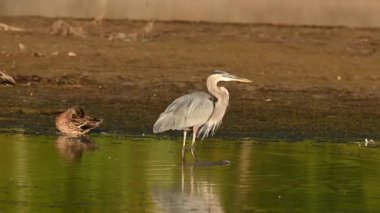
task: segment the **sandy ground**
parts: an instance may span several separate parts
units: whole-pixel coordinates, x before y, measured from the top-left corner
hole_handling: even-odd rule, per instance
[[[212,70],[220,69],[253,80],[252,84],[232,83],[223,83],[230,91],[230,105],[221,127],[216,133],[216,137],[240,137],[298,139],[307,138],[329,140],[353,138],[359,139],[380,137],[380,29],[331,28],[257,25],[243,25],[167,22],[156,22],[150,27],[144,22],[121,20],[108,20],[95,24],[88,20],[64,20],[75,27],[81,27],[85,37],[54,35],[50,33],[51,27],[56,19],[33,17],[1,17],[0,22],[27,29],[27,32],[10,32],[0,31],[0,68],[15,76],[18,83],[16,87],[0,87],[0,118],[2,131],[9,132],[19,131],[34,134],[55,134],[54,119],[56,114],[73,105],[83,106],[92,115],[104,118],[104,122],[98,132],[139,135],[152,133],[152,126],[159,115],[173,99],[190,91],[205,89],[205,80]],[[67,52],[73,52],[77,56],[69,57]],[[25,49],[20,49],[20,43],[24,45]]]

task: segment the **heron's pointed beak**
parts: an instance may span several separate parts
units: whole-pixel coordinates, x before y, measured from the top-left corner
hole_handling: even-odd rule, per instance
[[[231,76],[231,80],[234,81],[242,82],[249,83],[253,81],[250,80],[245,78],[241,78],[236,76]]]
[[[16,82],[15,82],[14,78],[4,73],[0,72],[0,83],[3,84],[10,84],[14,86],[15,86]]]

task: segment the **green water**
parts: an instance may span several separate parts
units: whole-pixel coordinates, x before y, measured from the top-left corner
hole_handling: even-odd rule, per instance
[[[191,154],[187,156],[188,162],[181,167],[181,140],[158,140],[154,138],[125,138],[121,139],[99,136],[81,142],[70,139],[51,136],[0,135],[0,212],[255,212],[380,212],[380,149],[360,147],[353,144],[318,143],[308,142],[287,143],[283,142],[235,141],[219,141],[208,139],[198,145],[198,154],[203,164],[192,166]],[[212,164],[221,160],[229,160],[231,164],[222,166]]]

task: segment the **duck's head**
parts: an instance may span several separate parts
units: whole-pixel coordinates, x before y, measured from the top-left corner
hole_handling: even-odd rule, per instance
[[[5,85],[7,84],[12,85],[14,86],[16,83],[13,77],[4,73],[5,72],[0,71],[0,84]]]
[[[85,115],[83,109],[77,106],[75,106],[70,108],[65,112],[71,117],[74,118],[83,118]]]

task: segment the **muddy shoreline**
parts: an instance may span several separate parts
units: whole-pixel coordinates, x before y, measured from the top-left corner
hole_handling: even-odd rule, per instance
[[[147,23],[122,20],[115,21],[105,20],[100,24],[89,24],[90,20],[65,19],[73,26],[82,26],[87,37],[50,35],[50,28],[56,19],[33,17],[1,17],[0,22],[28,29],[27,32],[0,32],[0,69],[16,77],[17,87],[0,87],[0,132],[22,132],[28,134],[55,134],[54,119],[56,114],[73,105],[82,106],[93,115],[104,118],[104,123],[98,131],[111,134],[130,135],[151,134],[152,125],[159,114],[175,98],[190,91],[205,89],[205,79],[212,70],[221,69],[252,80],[253,84],[223,83],[230,92],[230,105],[222,125],[215,137],[302,139],[318,139],[327,140],[380,138],[380,52],[380,30],[374,29],[328,28],[254,25],[209,24],[203,23],[154,22],[154,27],[148,35],[131,40],[111,40],[109,36],[123,32],[126,36],[142,32]],[[20,42],[27,47],[20,51]],[[68,52],[75,52],[75,57],[68,56]],[[169,133],[166,135],[179,135],[179,133]]]

